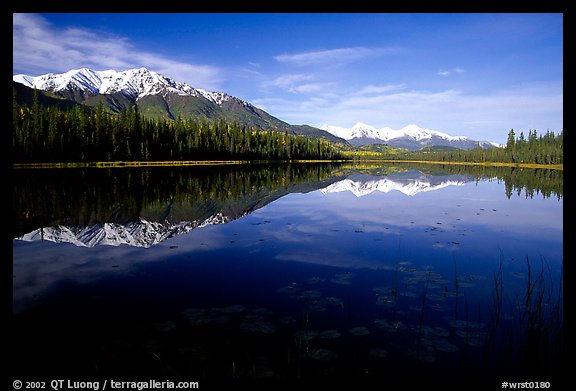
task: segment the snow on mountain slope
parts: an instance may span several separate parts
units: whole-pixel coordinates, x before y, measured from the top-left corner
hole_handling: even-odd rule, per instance
[[[180,95],[201,96],[219,105],[228,100],[233,99],[230,95],[219,92],[210,92],[192,87],[186,83],[177,82],[169,78],[145,68],[131,69],[120,72],[112,70],[96,71],[86,68],[82,68],[59,74],[51,73],[34,77],[27,75],[14,75],[13,80],[32,88],[56,92],[73,89],[78,89],[84,91],[89,91],[96,94],[110,94],[118,91],[134,99],[139,99],[145,96],[150,95],[173,93]]]
[[[387,127],[378,129],[362,122],[358,122],[351,128],[327,125],[322,126],[321,129],[344,139],[357,146],[371,144],[387,144],[394,147],[405,148],[416,150],[429,145],[439,145],[450,146],[463,149],[470,149],[479,146],[484,148],[498,145],[492,142],[472,140],[464,136],[452,136],[448,134],[434,130],[423,128],[414,124],[410,124],[402,128],[397,130]]]
[[[320,128],[329,132],[339,137],[349,140],[357,138],[365,138],[377,140],[386,141],[401,137],[409,137],[415,140],[429,139],[433,136],[441,137],[447,140],[463,140],[467,138],[463,136],[451,136],[445,133],[420,127],[414,124],[408,125],[398,130],[387,127],[379,129],[358,121],[352,128],[325,125]]]

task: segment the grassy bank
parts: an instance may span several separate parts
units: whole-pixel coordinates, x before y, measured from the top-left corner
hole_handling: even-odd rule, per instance
[[[252,164],[283,163],[326,163],[337,162],[360,163],[413,163],[451,165],[482,166],[527,168],[540,168],[556,170],[563,170],[563,164],[544,164],[522,163],[488,162],[458,162],[417,160],[371,159],[363,159],[359,160],[184,160],[162,161],[142,161],[80,162],[22,163],[13,163],[12,167],[16,169],[27,168],[104,168],[127,167],[158,166],[184,166],[217,165]]]
[[[341,160],[200,160],[175,160],[173,161],[123,161],[101,162],[70,162],[36,163],[13,163],[13,169],[38,168],[107,168],[130,167],[157,166],[190,166],[213,165],[259,164],[276,163],[321,163],[344,162]]]
[[[387,159],[385,160],[380,159],[376,160],[361,160],[364,162],[370,161],[371,162],[394,163],[415,163],[430,164],[453,165],[482,166],[506,167],[527,168],[540,168],[558,170],[563,170],[563,164],[545,164],[523,163],[490,162],[468,162],[446,161],[439,161],[417,160],[399,160]]]

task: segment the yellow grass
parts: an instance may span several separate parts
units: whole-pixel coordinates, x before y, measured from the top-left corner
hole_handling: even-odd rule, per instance
[[[125,161],[103,162],[68,162],[46,163],[14,163],[12,167],[16,169],[29,168],[107,168],[130,167],[157,166],[196,166],[219,165],[255,164],[270,163],[320,163],[335,162],[335,160],[298,160],[280,161],[258,160],[213,160],[207,161],[188,160],[184,161]]]
[[[12,168],[105,168],[128,167],[155,166],[181,166],[204,165],[221,165],[250,163],[247,161],[114,161],[112,162],[68,162],[46,163],[14,163]]]
[[[539,168],[559,170],[563,170],[563,164],[545,164],[523,163],[490,162],[460,162],[456,161],[452,162],[446,161],[435,161],[413,160],[391,160],[385,159],[383,160],[369,160],[375,162],[398,163],[404,163],[402,162],[411,163],[438,164],[449,165],[464,165],[487,166],[506,167],[529,168]]]
[[[271,163],[317,163],[340,162],[353,162],[348,160],[284,160],[280,161],[260,160],[215,160],[207,161],[185,160],[183,161],[125,161],[103,162],[80,162],[38,163],[14,163],[12,168],[93,168],[139,167],[146,166],[194,166],[217,165],[254,164]],[[489,162],[458,162],[436,161],[410,160],[376,159],[361,159],[354,162],[393,163],[412,163],[458,165],[495,166],[507,167],[528,168],[541,168],[557,170],[563,170],[563,164],[543,164],[521,163]]]

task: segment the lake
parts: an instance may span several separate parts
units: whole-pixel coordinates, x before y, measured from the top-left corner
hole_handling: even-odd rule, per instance
[[[563,371],[563,171],[529,169],[413,164],[329,164],[309,163],[229,166],[13,170],[13,248],[13,375],[17,376],[149,379],[175,378],[199,382],[202,388],[221,379],[384,379],[408,384],[416,379],[446,381],[450,379],[479,379],[495,390],[505,380],[553,382]]]

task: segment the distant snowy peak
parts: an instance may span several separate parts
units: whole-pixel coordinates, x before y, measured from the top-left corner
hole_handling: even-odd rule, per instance
[[[414,124],[410,124],[402,128],[397,130],[387,127],[378,129],[370,125],[358,121],[353,127],[349,128],[327,125],[322,126],[321,129],[344,139],[357,146],[371,144],[388,144],[394,147],[407,148],[412,150],[416,150],[429,145],[438,145],[451,146],[464,149],[470,149],[479,145],[482,147],[496,146],[496,144],[484,141],[478,141],[472,140],[464,136],[452,136],[448,134],[434,130],[423,128]]]
[[[219,105],[234,98],[227,94],[219,92],[209,92],[202,89],[196,89],[185,83],[175,81],[156,72],[151,71],[146,68],[131,69],[120,72],[112,70],[96,71],[86,68],[82,68],[59,74],[51,73],[34,77],[27,75],[14,75],[13,80],[29,87],[55,92],[74,89],[91,92],[95,94],[110,94],[119,92],[136,100],[148,95],[154,95],[171,93],[188,96],[201,96]]]
[[[460,141],[468,139],[464,136],[452,136],[438,131],[422,128],[414,124],[410,124],[400,129],[399,133],[406,135],[413,138],[417,140],[429,139],[435,136],[451,141]]]
[[[451,140],[463,140],[467,138],[463,136],[451,136],[445,133],[420,127],[414,124],[410,124],[398,130],[387,127],[378,129],[370,125],[358,121],[352,128],[325,125],[320,128],[329,132],[339,137],[349,140],[357,138],[365,138],[377,140],[386,141],[401,137],[409,137],[415,140],[429,139],[435,136]]]

